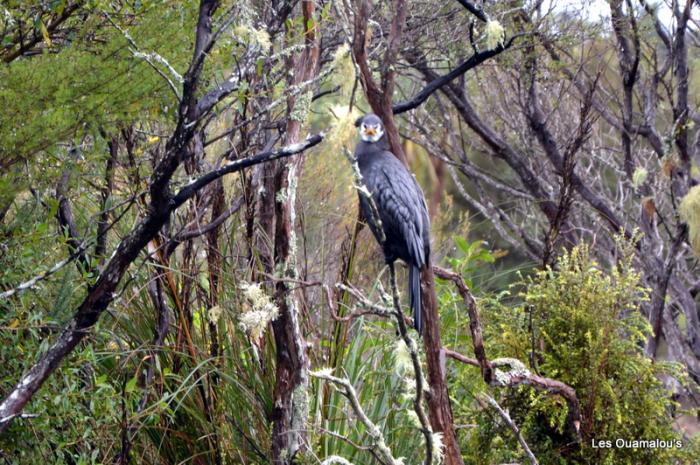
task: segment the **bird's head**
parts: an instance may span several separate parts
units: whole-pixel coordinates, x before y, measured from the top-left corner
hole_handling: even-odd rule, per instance
[[[368,114],[358,119],[356,124],[359,128],[360,137],[365,142],[374,143],[380,140],[384,135],[384,126],[381,119],[376,114]]]

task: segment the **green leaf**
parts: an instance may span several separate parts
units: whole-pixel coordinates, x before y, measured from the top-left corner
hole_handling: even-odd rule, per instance
[[[52,43],[49,32],[45,24],[41,19],[39,23],[40,28],[44,41],[48,47],[52,47]]]
[[[133,376],[126,384],[125,389],[125,393],[132,393],[135,389],[137,382],[137,378]]]
[[[455,245],[464,253],[469,255],[470,247],[466,239],[460,236],[455,236],[453,239],[455,243]]]
[[[102,374],[96,378],[95,383],[97,386],[101,386],[106,384],[107,380],[107,374]]]

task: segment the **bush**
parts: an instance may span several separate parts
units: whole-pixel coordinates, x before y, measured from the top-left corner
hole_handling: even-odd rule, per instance
[[[531,371],[569,384],[576,390],[581,406],[580,443],[577,439],[565,400],[524,386],[499,392],[498,400],[520,427],[525,439],[542,464],[690,464],[693,444],[683,444],[681,434],[672,428],[674,403],[658,377],[665,374],[682,377],[679,366],[652,361],[643,355],[643,346],[650,332],[649,324],[640,311],[639,304],[647,299],[647,290],[640,285],[640,275],[633,269],[631,255],[626,253],[613,270],[605,270],[590,257],[588,246],[582,245],[563,255],[554,269],[540,270],[518,284],[523,288],[518,304],[510,307],[498,302],[482,301],[487,352],[490,357],[513,357],[529,362]],[[501,463],[507,461],[527,462],[511,431],[494,412],[475,404],[463,410],[465,417],[458,421],[475,425],[466,436],[463,450],[468,454],[467,463]],[[652,440],[664,441],[672,447],[615,447],[615,441]],[[612,447],[601,447],[600,441],[612,441]]]

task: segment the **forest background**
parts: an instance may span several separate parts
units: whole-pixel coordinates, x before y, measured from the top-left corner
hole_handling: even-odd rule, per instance
[[[700,456],[700,331],[698,257],[700,250],[700,5],[692,0],[655,2],[624,0],[602,2],[367,0],[232,1],[8,0],[0,2],[0,335],[0,463],[11,464],[263,464],[695,464]],[[382,116],[393,153],[416,174],[431,211],[433,263],[422,275],[427,330],[421,339],[404,316],[406,270],[398,266],[399,296],[373,238],[358,216],[357,197],[363,190],[352,163],[356,118],[370,111]],[[621,439],[623,447],[600,447],[600,442]]]

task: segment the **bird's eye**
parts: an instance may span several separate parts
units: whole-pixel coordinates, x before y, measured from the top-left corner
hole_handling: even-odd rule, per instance
[[[361,125],[361,130],[364,130],[362,131],[366,130],[366,126],[363,122]]]

